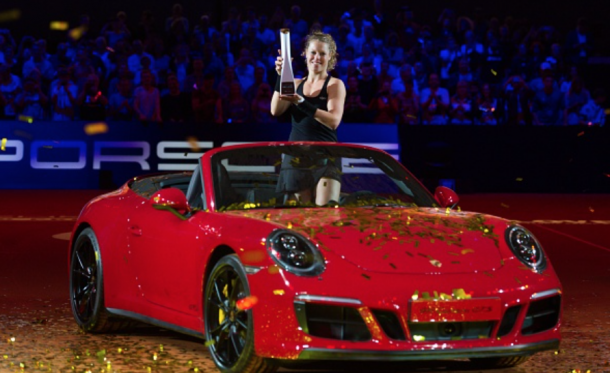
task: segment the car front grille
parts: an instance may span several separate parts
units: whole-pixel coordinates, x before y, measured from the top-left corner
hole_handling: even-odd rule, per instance
[[[493,322],[489,321],[481,322],[417,322],[419,323],[411,322],[408,324],[413,340],[418,341],[442,341],[455,340],[470,339],[489,338],[492,330]]]

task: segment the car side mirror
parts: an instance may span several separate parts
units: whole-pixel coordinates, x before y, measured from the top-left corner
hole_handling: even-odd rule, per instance
[[[159,210],[168,210],[178,216],[184,218],[183,214],[190,211],[189,205],[185,195],[182,191],[176,188],[166,188],[160,190],[153,194],[150,200],[152,207]]]
[[[444,186],[440,186],[435,189],[435,195],[434,193],[435,198],[442,208],[446,207],[453,208],[459,203],[459,198],[456,192],[449,188]]]

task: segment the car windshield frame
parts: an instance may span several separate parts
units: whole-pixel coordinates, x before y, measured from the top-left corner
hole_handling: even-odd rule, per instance
[[[214,190],[215,208],[218,211],[303,207],[314,208],[357,207],[437,207],[438,203],[432,195],[406,168],[390,155],[382,151],[366,147],[337,144],[282,144],[224,149],[209,157]],[[345,169],[346,160],[355,159],[356,169],[360,166],[376,166],[374,174],[384,175],[395,183],[400,192],[412,199],[408,204],[400,199],[395,199],[383,197],[375,198],[358,198],[358,203],[345,204],[340,201],[332,201],[328,204],[320,206],[313,203],[301,203],[283,200],[278,196],[274,200],[270,199],[268,203],[261,203],[254,200],[240,200],[227,197],[233,191],[228,191],[235,181],[228,174],[233,171],[233,178],[241,172],[246,175],[248,167],[258,170],[261,183],[265,183],[268,190],[273,184],[274,176],[279,173],[282,161],[277,161],[273,164],[260,165],[244,164],[228,164],[228,161],[236,158],[252,160],[262,157],[282,157],[286,155],[309,161],[301,163],[304,169],[315,167],[310,165],[325,159],[333,161],[339,157]],[[353,163],[350,168],[354,168]]]

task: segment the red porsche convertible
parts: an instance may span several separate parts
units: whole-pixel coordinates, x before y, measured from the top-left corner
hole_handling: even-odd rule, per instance
[[[218,369],[225,372],[273,372],[282,362],[305,360],[367,360],[398,361],[467,358],[486,366],[514,366],[538,351],[559,349],[562,287],[539,242],[526,228],[502,218],[457,210],[457,194],[440,186],[432,196],[393,156],[373,148],[349,144],[284,142],[238,145],[206,151],[194,171],[134,177],[117,190],[93,199],[84,207],[74,227],[69,248],[71,306],[77,324],[86,332],[113,332],[139,321],[204,338]],[[322,206],[297,200],[279,191],[278,180],[289,159],[290,173],[298,172],[313,183],[319,169],[333,165],[340,181],[340,197]]]

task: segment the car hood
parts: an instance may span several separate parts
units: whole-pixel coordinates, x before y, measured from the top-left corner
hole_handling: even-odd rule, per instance
[[[374,208],[316,208],[230,211],[225,213],[274,223],[303,234],[319,245],[323,253],[330,251],[364,270],[378,272],[421,274],[442,273],[469,273],[487,271],[492,271],[502,266],[503,261],[499,249],[499,241],[506,222],[502,219],[477,213],[458,212],[435,208],[413,208],[401,209],[384,207]]]

